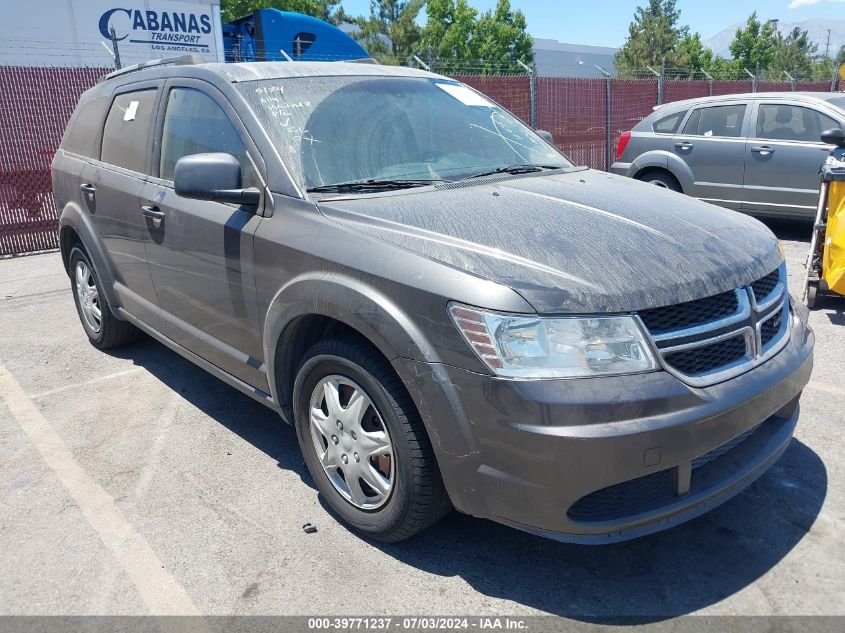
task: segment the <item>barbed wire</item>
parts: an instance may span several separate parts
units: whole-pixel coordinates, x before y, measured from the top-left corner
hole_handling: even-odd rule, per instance
[[[679,67],[614,69],[609,63],[607,69],[589,64],[562,64],[545,61],[541,63],[523,65],[515,60],[496,60],[432,57],[424,53],[417,56],[377,55],[377,62],[383,65],[425,68],[443,75],[466,76],[529,76],[532,72],[538,77],[588,78],[597,79],[604,78],[605,71],[617,80],[663,81],[667,83],[678,81],[707,82],[731,82],[780,84],[786,89],[799,84],[834,84],[838,68],[828,60],[815,65],[815,76],[809,76],[805,73],[733,68],[728,75],[710,75],[704,70]],[[57,67],[86,67],[107,68],[113,64],[110,41],[69,44],[59,44],[45,40],[28,40],[24,42],[0,42],[0,66]],[[338,61],[338,57],[350,60],[358,58],[357,51],[338,50],[325,54],[314,53],[306,49],[301,57],[301,61]],[[140,62],[138,51],[118,45],[126,63]],[[160,50],[161,58],[185,54],[187,47],[162,42],[162,46],[175,46],[174,51]],[[284,61],[285,55],[266,51],[259,55],[269,61]]]

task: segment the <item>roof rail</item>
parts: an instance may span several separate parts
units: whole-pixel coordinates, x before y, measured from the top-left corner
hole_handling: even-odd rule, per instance
[[[113,78],[152,67],[167,65],[188,65],[204,63],[206,60],[198,54],[193,53],[177,57],[157,59],[129,66],[116,70],[101,77],[97,82],[100,83]]]

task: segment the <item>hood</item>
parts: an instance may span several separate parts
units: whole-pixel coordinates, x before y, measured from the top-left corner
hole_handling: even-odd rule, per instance
[[[318,206],[328,218],[482,277],[510,286],[542,313],[622,312],[669,305],[708,296],[746,285],[775,269],[782,260],[773,234],[756,219],[651,185],[593,170],[577,170],[564,173],[499,179],[495,182],[454,184],[394,194],[320,201]]]

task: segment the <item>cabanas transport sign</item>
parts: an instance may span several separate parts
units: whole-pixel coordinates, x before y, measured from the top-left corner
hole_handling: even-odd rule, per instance
[[[212,15],[201,12],[173,11],[161,11],[142,9],[115,7],[104,11],[99,20],[99,31],[106,40],[111,40],[113,28],[115,38],[118,42],[125,41],[134,44],[147,44],[154,50],[177,52],[191,52],[206,53],[214,44]]]

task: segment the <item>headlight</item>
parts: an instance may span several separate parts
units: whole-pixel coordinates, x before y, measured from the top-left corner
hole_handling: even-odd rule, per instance
[[[586,317],[545,317],[499,314],[457,304],[449,304],[450,313],[459,330],[481,360],[497,375],[515,378],[572,378],[645,372],[657,369],[657,363],[641,330],[632,316]]]

